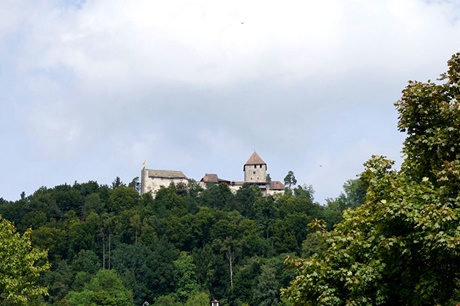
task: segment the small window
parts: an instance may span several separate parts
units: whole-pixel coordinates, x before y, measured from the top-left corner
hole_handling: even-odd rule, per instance
[[[257,172],[253,171],[253,175],[254,174]]]
[[[256,166],[258,165],[254,165],[254,168],[258,167]]]

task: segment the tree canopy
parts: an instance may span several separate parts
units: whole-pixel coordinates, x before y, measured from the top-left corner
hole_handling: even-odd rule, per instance
[[[403,147],[404,161],[399,171],[392,169],[393,162],[381,156],[373,156],[366,164],[360,179],[367,187],[365,205],[345,212],[343,221],[330,232],[319,230],[325,250],[306,259],[288,257],[285,262],[298,273],[292,284],[281,293],[295,305],[454,305],[459,301],[456,295],[460,273],[460,59],[459,52],[448,61],[448,72],[440,76],[442,83],[410,81],[401,98],[395,105],[399,113],[398,131],[408,133]]]
[[[22,235],[18,233],[12,223],[0,217],[0,305],[32,305],[36,302],[38,297],[48,293],[48,289],[38,283],[39,277],[50,267],[46,259],[47,255],[46,251],[43,251],[31,246],[31,242],[30,238],[31,230],[29,229]]]
[[[38,281],[44,288],[48,287],[49,295],[41,298],[42,305],[142,305],[145,301],[151,305],[208,305],[210,298],[216,298],[224,305],[288,305],[280,297],[280,288],[288,285],[294,274],[284,268],[283,258],[287,254],[301,255],[302,247],[310,234],[306,225],[315,218],[324,218],[324,207],[314,201],[312,186],[298,186],[290,193],[264,197],[258,186],[247,184],[234,193],[226,184],[209,184],[204,188],[195,182],[173,185],[160,189],[154,198],[149,194],[140,195],[133,187],[125,186],[118,177],[110,186],[91,182],[59,185],[52,188],[43,187],[15,202],[0,201],[0,213],[16,225],[20,233],[26,232],[34,246],[48,250],[51,267]]]

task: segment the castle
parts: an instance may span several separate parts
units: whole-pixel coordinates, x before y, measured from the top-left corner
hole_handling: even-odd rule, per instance
[[[200,181],[200,185],[205,188],[207,184],[213,183],[216,184],[225,184],[234,192],[241,188],[245,183],[258,186],[264,195],[271,195],[284,192],[284,185],[279,181],[275,181],[267,180],[267,165],[258,154],[254,151],[243,167],[244,177],[244,181],[232,181],[219,178],[217,174],[206,173]],[[141,172],[141,194],[149,192],[154,196],[161,187],[167,187],[172,183],[176,184],[189,182],[187,177],[182,171],[158,170],[147,169],[144,167]]]

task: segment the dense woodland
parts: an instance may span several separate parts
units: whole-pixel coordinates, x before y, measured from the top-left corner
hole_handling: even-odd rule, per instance
[[[39,280],[40,284],[49,288],[49,295],[36,300],[50,305],[142,305],[145,300],[152,305],[208,305],[210,298],[220,299],[221,305],[289,305],[280,299],[280,288],[288,286],[295,273],[286,269],[283,261],[286,255],[309,256],[320,250],[317,234],[307,226],[314,219],[324,219],[329,227],[341,220],[342,210],[360,205],[364,201],[365,189],[359,180],[350,180],[344,186],[344,191],[337,199],[329,199],[324,207],[313,201],[313,189],[308,186],[292,186],[282,195],[264,197],[257,186],[245,185],[235,194],[224,184],[211,184],[204,188],[192,181],[187,185],[172,185],[159,191],[154,199],[150,194],[138,195],[135,178],[127,187],[117,177],[110,186],[91,181],[84,183],[65,184],[50,188],[42,187],[31,195],[22,194],[20,201],[10,202],[0,199],[0,215],[12,222],[21,234],[31,227],[30,237],[32,245],[48,252],[48,259],[51,267]],[[289,172],[287,178],[292,182],[294,172]]]

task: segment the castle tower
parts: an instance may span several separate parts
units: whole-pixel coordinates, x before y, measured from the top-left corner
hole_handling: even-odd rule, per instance
[[[266,181],[267,165],[255,151],[254,152],[245,164],[243,169],[244,173],[244,182],[249,183],[265,183]]]

